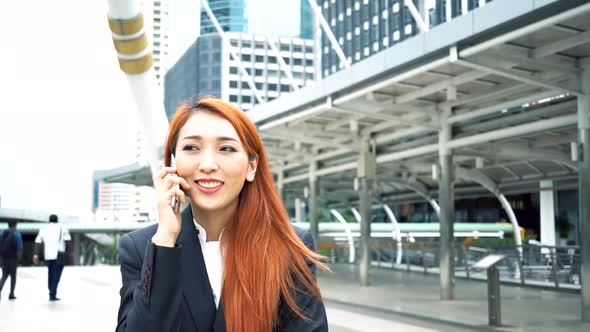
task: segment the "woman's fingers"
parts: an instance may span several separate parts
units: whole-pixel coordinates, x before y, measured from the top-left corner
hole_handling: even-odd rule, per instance
[[[154,179],[163,179],[166,175],[171,174],[176,174],[177,169],[174,167],[165,167],[159,171],[154,177]]]

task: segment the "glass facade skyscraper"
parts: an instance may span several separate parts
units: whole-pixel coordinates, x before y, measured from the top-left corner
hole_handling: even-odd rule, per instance
[[[299,37],[306,39],[313,39],[314,33],[314,17],[312,9],[309,4],[308,0],[300,0],[300,32]]]
[[[213,13],[224,31],[229,32],[248,32],[248,21],[245,14],[246,10],[246,0],[209,0],[208,3]],[[217,33],[215,28],[204,9],[201,9],[201,35],[212,33]]]

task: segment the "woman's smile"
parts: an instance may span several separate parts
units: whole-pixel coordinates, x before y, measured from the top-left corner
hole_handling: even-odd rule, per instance
[[[215,179],[199,179],[194,181],[198,189],[202,192],[206,194],[212,194],[217,192],[222,189],[222,188],[224,184],[223,182]]]

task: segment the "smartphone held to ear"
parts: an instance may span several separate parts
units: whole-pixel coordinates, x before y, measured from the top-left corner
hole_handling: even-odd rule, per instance
[[[174,212],[175,213],[181,212],[180,211],[180,201],[178,197],[177,196],[173,196],[171,202],[171,206]],[[175,167],[175,164],[174,155],[171,155],[171,167]],[[177,185],[175,186],[178,188],[181,186]],[[174,175],[172,176],[176,176],[178,175]]]

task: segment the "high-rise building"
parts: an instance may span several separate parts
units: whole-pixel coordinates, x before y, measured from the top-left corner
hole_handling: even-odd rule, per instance
[[[299,37],[306,39],[314,39],[314,17],[313,12],[308,0],[300,0],[300,32]]]
[[[94,210],[96,221],[116,222],[128,222],[133,221],[133,191],[134,187],[133,185],[118,183],[106,183],[102,181],[95,181],[95,186],[94,193],[98,196],[94,199],[97,204]]]
[[[200,18],[199,14],[200,8],[199,0],[176,0],[172,1],[168,0],[141,0],[142,11],[144,16],[144,27],[151,45],[155,73],[159,85],[162,86],[163,78],[167,70],[187,49],[199,34]]]
[[[294,79],[296,86],[301,87],[314,80],[315,74],[313,40],[290,37],[277,38],[243,33],[226,33],[226,37],[223,41],[217,34],[202,35],[197,40],[170,70],[166,75],[164,94],[166,113],[170,118],[181,101],[191,100],[194,96],[213,95],[229,101],[246,111],[252,109],[256,104],[278,98],[282,94],[294,90],[285,72],[280,66],[280,61],[270,44],[274,44]],[[247,78],[240,69],[240,61],[253,81],[253,86],[249,85]],[[231,53],[237,54],[238,59],[234,59]],[[257,100],[256,91],[261,100]]]
[[[248,32],[248,21],[245,14],[246,10],[246,0],[209,0],[208,3],[210,8],[223,30],[227,32]],[[201,30],[200,28],[201,35],[212,33],[217,33],[216,29],[204,9],[201,9]]]
[[[165,61],[164,60],[168,54],[168,29],[167,25],[168,15],[168,0],[162,0],[154,1],[146,0],[142,0],[141,2],[144,15],[144,25],[149,41],[151,41],[154,68],[158,82],[161,86],[163,76],[165,73],[166,69],[164,65]]]
[[[323,15],[348,61],[352,64],[394,45],[420,32],[414,19],[404,0],[390,0],[386,1],[368,0],[317,0]],[[417,10],[424,19],[426,24],[432,27],[450,20],[490,1],[491,0],[411,0]],[[323,78],[344,68],[344,64],[338,57],[325,33],[322,33],[321,42],[321,71]]]

